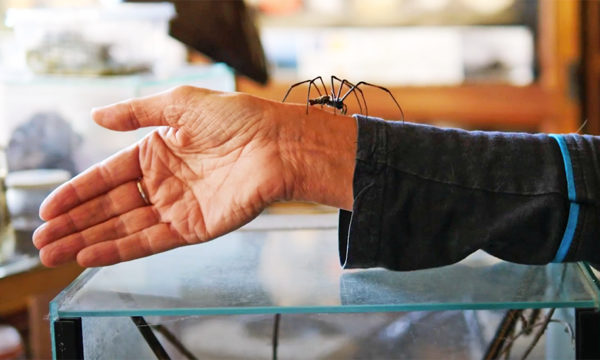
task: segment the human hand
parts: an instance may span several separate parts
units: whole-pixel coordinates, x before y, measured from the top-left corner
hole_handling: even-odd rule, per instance
[[[180,87],[168,92],[145,98],[131,100],[95,110],[92,118],[101,125],[114,130],[124,131],[149,126],[161,126],[139,142],[87,170],[53,192],[40,207],[40,216],[47,222],[35,231],[33,242],[40,251],[41,262],[47,266],[56,266],[76,259],[79,264],[86,267],[108,265],[158,253],[180,246],[207,241],[236,229],[253,219],[270,203],[280,200],[309,200],[342,207],[351,206],[351,176],[344,192],[340,186],[340,179],[336,179],[336,189],[323,194],[323,184],[311,186],[329,176],[341,176],[337,172],[343,169],[347,183],[349,170],[353,172],[355,125],[352,119],[316,110],[311,112],[314,116],[306,116],[304,106],[277,103],[238,93],[223,93],[191,87]],[[322,130],[354,136],[343,141],[346,155],[351,155],[347,164],[329,164],[343,159],[338,153],[340,146],[317,134]],[[309,157],[316,154],[320,159],[314,167]],[[148,205],[138,189],[138,181],[148,199]],[[341,131],[340,124],[349,132]],[[322,150],[333,145],[333,150]]]

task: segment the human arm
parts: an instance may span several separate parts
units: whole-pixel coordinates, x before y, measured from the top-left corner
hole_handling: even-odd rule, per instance
[[[307,115],[305,105],[281,104],[242,94],[229,94],[188,87],[184,87],[156,96],[128,101],[95,111],[94,120],[111,129],[127,130],[154,125],[164,126],[133,146],[87,171],[55,191],[44,203],[39,214],[48,222],[33,234],[43,263],[51,267],[76,259],[82,266],[99,266],[141,257],[185,245],[207,241],[243,226],[273,201],[300,200],[311,201],[354,211],[340,213],[340,257],[346,267],[383,267],[406,270],[445,265],[459,260],[480,248],[509,261],[538,264],[553,261],[565,239],[572,206],[577,203],[578,215],[563,261],[585,260],[599,262],[597,191],[600,175],[598,156],[599,141],[596,137],[573,135],[565,136],[571,156],[576,196],[570,197],[562,154],[555,139],[543,134],[472,132],[406,123],[335,115],[311,106]],[[136,188],[138,177],[152,204],[146,207]]]
[[[53,192],[42,205],[39,215],[47,222],[34,233],[34,243],[40,250],[40,258],[46,266],[55,266],[74,260],[83,266],[101,266],[146,256],[180,246],[208,241],[238,228],[251,220],[272,202],[292,200],[311,201],[346,209],[352,208],[352,180],[356,147],[356,121],[350,117],[337,115],[312,107],[306,115],[306,106],[274,102],[239,93],[224,93],[185,86],[150,97],[130,100],[93,111],[93,119],[101,125],[114,130],[125,131],[148,126],[161,126],[139,142],[87,170]],[[151,204],[146,205],[137,188],[138,178]]]

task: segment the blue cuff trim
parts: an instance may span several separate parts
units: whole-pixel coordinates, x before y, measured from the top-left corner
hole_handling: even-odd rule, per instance
[[[577,225],[580,205],[575,202],[576,198],[576,192],[571,159],[567,144],[563,136],[552,134],[550,136],[556,140],[560,148],[564,164],[568,193],[568,197],[571,203],[569,209],[568,219],[565,231],[563,237],[556,254],[552,262],[562,262],[565,258],[570,248],[575,232]]]

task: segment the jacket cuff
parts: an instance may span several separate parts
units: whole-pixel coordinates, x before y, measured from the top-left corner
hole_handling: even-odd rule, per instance
[[[380,212],[383,205],[383,190],[386,184],[380,183],[384,177],[376,175],[383,170],[381,165],[385,163],[386,149],[386,135],[383,119],[354,115],[358,129],[357,150],[353,183],[353,194],[354,198],[353,211],[340,210],[339,217],[339,250],[340,262],[343,268],[364,268],[380,266],[378,259],[380,258],[381,220]]]

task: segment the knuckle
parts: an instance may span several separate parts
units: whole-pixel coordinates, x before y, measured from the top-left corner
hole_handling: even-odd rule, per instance
[[[130,129],[135,129],[140,127],[140,118],[143,122],[143,119],[144,113],[140,111],[140,108],[137,103],[137,100],[134,99],[126,103],[127,107],[128,114],[127,118],[129,123],[128,125]]]
[[[198,90],[199,89],[195,87],[190,85],[180,85],[175,87],[170,90],[171,95],[176,98],[191,96],[194,92]]]

